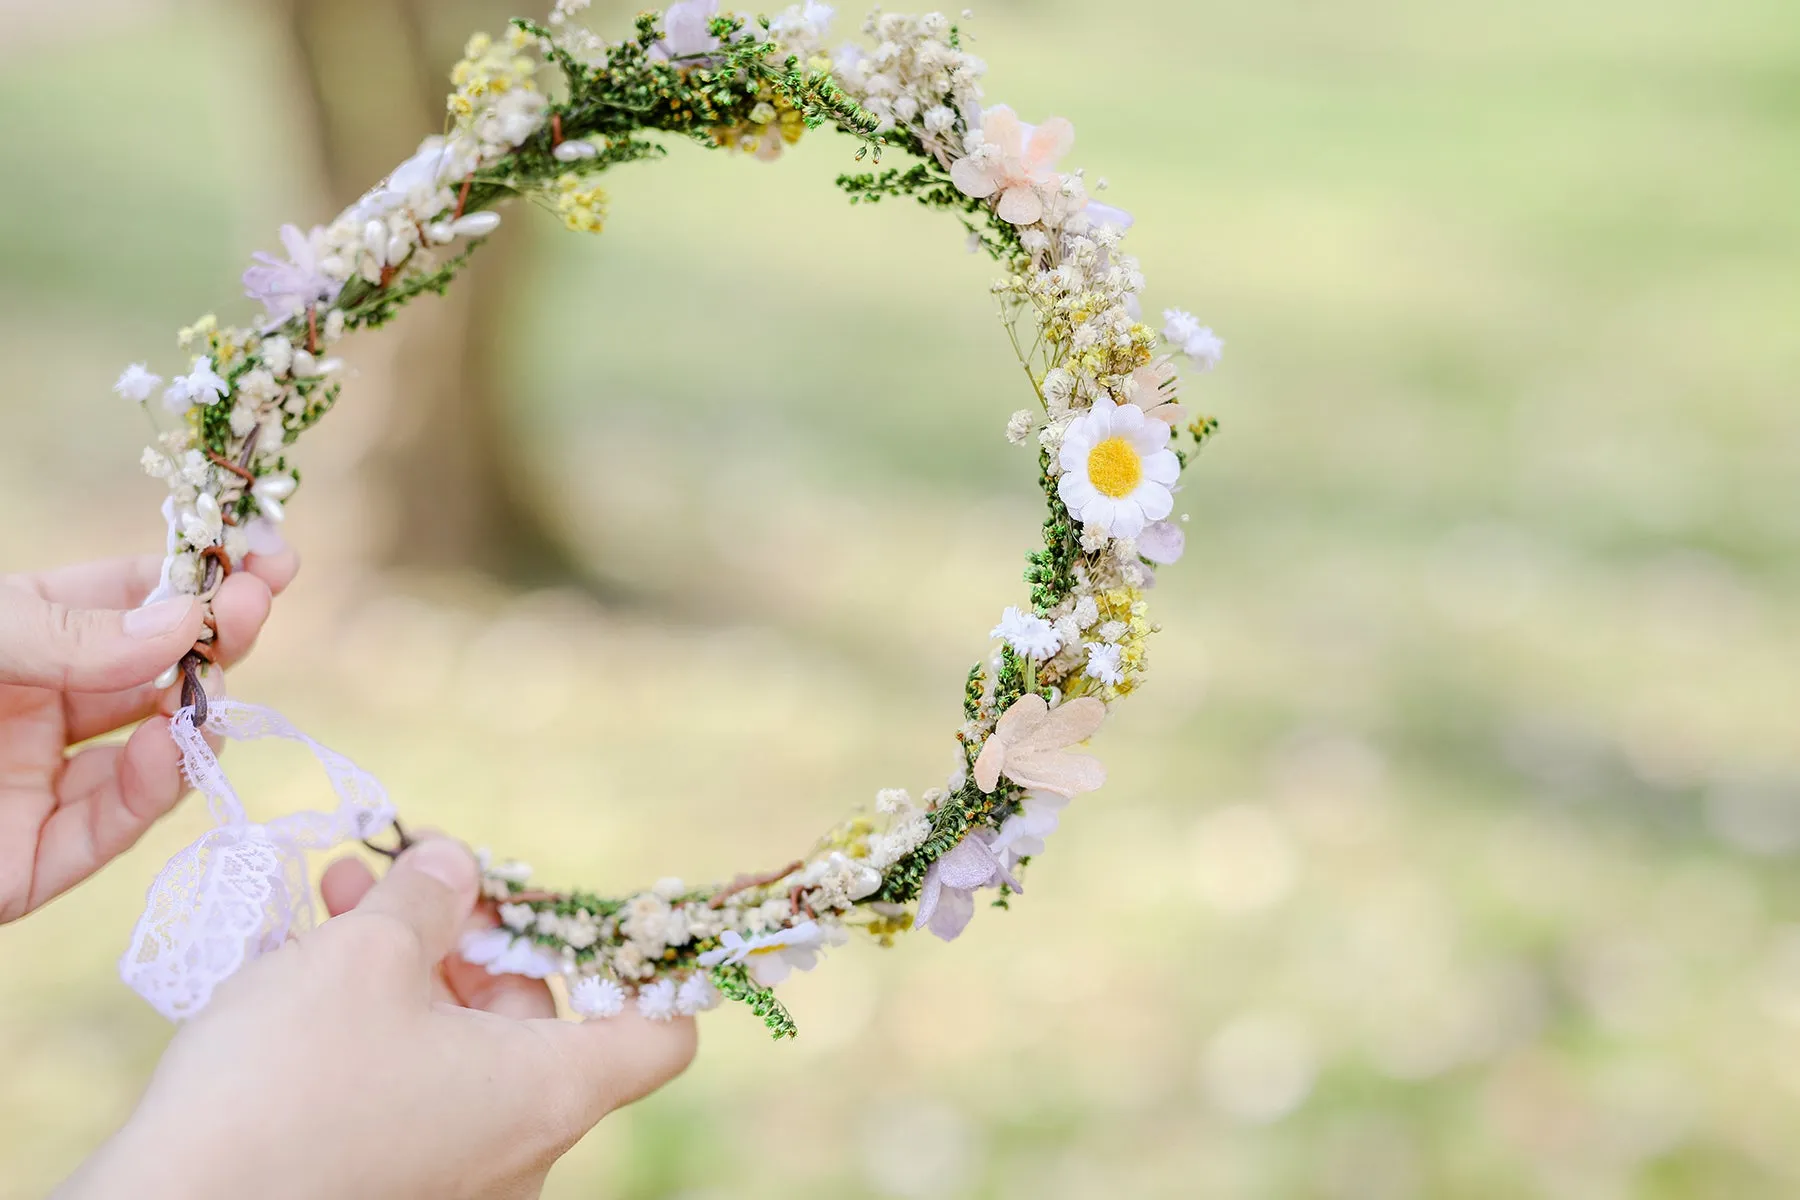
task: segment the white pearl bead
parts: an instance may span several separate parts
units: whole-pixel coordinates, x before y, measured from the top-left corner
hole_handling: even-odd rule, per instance
[[[180,677],[179,663],[169,667],[158,675],[153,682],[153,687],[159,690],[163,690],[173,686]]]

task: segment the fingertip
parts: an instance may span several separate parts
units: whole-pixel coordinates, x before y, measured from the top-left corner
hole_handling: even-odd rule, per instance
[[[396,860],[395,868],[418,871],[441,884],[459,897],[468,897],[471,908],[479,888],[480,874],[473,852],[459,840],[438,836],[419,839]]]
[[[169,733],[169,721],[157,715],[142,722],[132,733],[125,745],[119,769],[120,796],[128,811],[138,820],[147,823],[160,817],[174,807],[186,790],[180,750]]]
[[[250,650],[271,612],[273,593],[268,583],[260,577],[239,571],[227,579],[211,603],[217,627],[221,653],[230,661],[236,661]]]
[[[279,548],[249,555],[245,562],[246,569],[265,583],[273,595],[279,595],[289,586],[300,568],[300,555],[283,540]]]
[[[591,1019],[578,1023],[556,1022],[578,1049],[577,1067],[596,1097],[598,1117],[638,1100],[661,1088],[685,1071],[697,1054],[698,1024],[691,1016],[653,1022],[631,1008],[617,1016]]]
[[[375,884],[375,877],[367,865],[359,859],[347,857],[335,861],[327,867],[320,880],[320,893],[329,915],[335,917],[354,908]]]

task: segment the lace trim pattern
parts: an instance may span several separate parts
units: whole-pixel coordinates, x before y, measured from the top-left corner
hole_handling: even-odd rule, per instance
[[[304,853],[371,837],[392,823],[395,811],[380,783],[348,759],[314,741],[273,710],[226,699],[211,700],[204,730],[195,728],[193,708],[182,708],[171,721],[171,734],[181,752],[185,777],[204,795],[217,826],[171,858],[149,889],[145,908],[119,966],[122,979],[166,1018],[179,1021],[197,1014],[207,1005],[216,987],[247,962],[282,945],[289,936],[311,925],[312,907]],[[334,811],[301,811],[260,824],[252,822],[202,732],[232,740],[281,739],[303,743],[324,769],[340,802]]]

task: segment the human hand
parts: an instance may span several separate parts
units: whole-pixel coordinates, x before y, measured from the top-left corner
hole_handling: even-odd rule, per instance
[[[559,1021],[546,985],[514,976],[492,976],[450,954],[464,929],[494,923],[491,913],[475,914],[478,868],[461,844],[437,838],[415,844],[377,884],[359,862],[334,863],[321,887],[334,918],[242,969],[172,1041],[136,1114],[59,1195],[64,1200],[130,1195],[141,1200],[230,1198],[368,1200],[534,1197],[552,1164],[607,1113],[662,1086],[691,1061],[696,1037],[692,1019],[654,1023],[632,1012],[581,1024]]]
[[[190,648],[203,627],[204,607],[191,596],[134,608],[157,584],[159,560],[143,557],[84,564],[38,574],[0,576],[0,925],[24,915],[81,881],[128,848],[184,793],[178,750],[168,734],[166,717],[176,703],[173,689],[157,690],[151,683]],[[221,662],[229,664],[247,653],[270,611],[271,599],[291,581],[299,565],[291,549],[270,555],[253,555],[222,586],[212,601]],[[69,756],[69,746],[142,721],[124,744],[91,747]]]

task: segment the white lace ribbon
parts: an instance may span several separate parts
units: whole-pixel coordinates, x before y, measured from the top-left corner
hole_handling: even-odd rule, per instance
[[[204,1009],[216,987],[242,966],[311,924],[312,910],[304,853],[372,836],[391,824],[395,811],[378,781],[346,758],[312,740],[275,711],[222,698],[209,701],[205,731],[236,741],[275,737],[303,743],[323,767],[340,801],[335,811],[302,811],[259,824],[251,822],[210,746],[194,724],[192,707],[181,709],[170,722],[171,734],[182,754],[184,774],[205,797],[218,825],[171,859],[152,884],[129,947],[119,963],[122,979],[167,1019],[182,1020]]]

